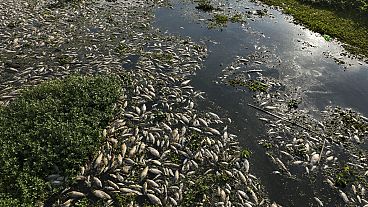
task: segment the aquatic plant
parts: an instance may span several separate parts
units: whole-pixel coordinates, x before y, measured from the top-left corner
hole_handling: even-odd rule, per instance
[[[241,14],[236,14],[230,18],[230,20],[232,23],[243,22],[244,22],[243,17]]]
[[[323,38],[327,41],[329,42],[333,40],[332,39],[331,36],[330,36],[326,34],[322,36],[324,37]]]
[[[242,86],[246,87],[250,90],[255,92],[257,91],[266,92],[268,88],[268,85],[257,80],[242,80],[238,78],[234,79],[229,80],[229,84],[232,86]]]
[[[354,172],[352,168],[348,166],[344,166],[343,168],[339,170],[339,171],[336,175],[334,182],[335,182],[335,186],[344,188],[349,184],[355,180],[355,177]]]
[[[240,152],[240,157],[245,158],[249,158],[251,155],[252,154],[250,150],[245,148]]]
[[[211,5],[210,1],[206,0],[201,0],[197,3],[199,4],[194,8],[207,12],[213,11],[215,8]]]
[[[299,104],[299,101],[294,99],[292,99],[288,101],[288,108],[291,109],[297,109]]]
[[[213,19],[216,24],[226,24],[229,20],[228,16],[227,16],[223,14],[217,14],[213,17],[215,18]]]

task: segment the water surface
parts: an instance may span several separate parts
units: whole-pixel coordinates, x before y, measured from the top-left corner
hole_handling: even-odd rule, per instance
[[[235,60],[237,56],[252,58],[262,63],[257,65],[249,65],[249,69],[257,69],[273,70],[272,74],[292,87],[299,87],[303,93],[303,106],[312,111],[322,110],[328,105],[348,107],[367,115],[368,91],[368,66],[361,61],[349,57],[337,41],[328,42],[320,35],[293,23],[291,18],[280,12],[246,0],[239,2],[231,0],[224,3],[223,7],[231,8],[243,13],[260,9],[267,9],[267,15],[262,17],[255,15],[249,17],[245,23],[228,23],[225,27],[209,29],[206,19],[210,18],[209,14],[196,10],[194,4],[172,1],[172,8],[161,8],[157,10],[154,26],[167,33],[190,37],[195,41],[205,43],[210,53],[203,63],[203,70],[199,70],[192,80],[193,86],[198,90],[204,91],[209,101],[214,106],[220,108],[219,112],[232,119],[231,130],[239,136],[240,143],[250,149],[253,153],[251,160],[253,171],[265,187],[270,199],[284,206],[308,206],[315,205],[314,196],[328,200],[327,206],[338,206],[343,203],[342,199],[325,184],[318,176],[315,182],[311,182],[306,179],[296,179],[286,178],[273,173],[276,167],[265,154],[265,150],[258,144],[258,140],[265,136],[265,129],[261,122],[257,119],[255,110],[249,107],[247,103],[253,103],[252,93],[238,90],[223,84],[217,84],[224,68]],[[342,60],[346,64],[339,64]]]

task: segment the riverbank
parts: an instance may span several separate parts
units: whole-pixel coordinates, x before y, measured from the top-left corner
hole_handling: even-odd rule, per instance
[[[329,35],[324,37],[328,41],[330,41],[330,37],[335,38],[343,43],[345,43],[344,48],[353,54],[368,57],[368,18],[367,13],[359,12],[358,10],[346,9],[338,9],[338,7],[315,3],[309,1],[289,0],[261,0],[261,2],[274,6],[280,7],[284,13],[292,15],[295,21],[304,25],[310,29],[323,35]]]

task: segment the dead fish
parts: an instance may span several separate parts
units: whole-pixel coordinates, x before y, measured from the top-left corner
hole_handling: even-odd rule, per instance
[[[244,161],[244,166],[246,174],[247,173],[249,172],[250,165],[248,160],[246,158]]]
[[[137,145],[136,145],[133,147],[132,148],[129,152],[129,154],[128,152],[129,157],[133,157],[135,154],[137,150]]]
[[[147,179],[146,181],[148,185],[149,185],[155,188],[159,188],[159,186],[155,181]]]
[[[247,200],[249,199],[248,195],[243,191],[241,190],[237,190],[237,193],[243,198]]]
[[[96,177],[93,177],[93,180],[97,187],[98,186],[100,188],[102,188],[102,184],[101,180]]]
[[[125,156],[127,148],[125,143],[123,143],[121,147],[122,155],[123,159]]]
[[[133,193],[136,191],[129,188],[120,188],[120,192],[125,193]]]
[[[294,161],[293,164],[295,165],[299,165],[303,163],[303,161],[297,160],[298,161]]]
[[[81,192],[75,191],[70,191],[67,195],[73,198],[78,198],[85,197],[85,194]]]
[[[111,198],[111,196],[103,191],[99,190],[94,190],[93,193],[95,196],[101,199],[106,200],[110,200]]]
[[[249,188],[248,190],[250,191],[252,198],[257,205],[258,205],[258,199],[255,193],[252,189]]]
[[[140,176],[141,181],[146,177],[149,169],[147,165],[143,170]]]
[[[107,183],[116,190],[119,190],[119,186],[112,181],[111,180],[107,180]]]
[[[203,125],[207,127],[208,127],[208,123],[203,119],[202,118],[198,118],[198,119],[202,124]]]
[[[160,157],[160,155],[159,151],[152,147],[149,147],[147,148],[150,153],[156,157]]]
[[[191,80],[187,80],[185,81],[184,81],[180,84],[183,86],[187,85]]]
[[[152,194],[147,194],[148,197],[150,201],[154,204],[158,205],[162,205],[161,200],[156,196]]]
[[[347,202],[348,204],[349,200],[347,196],[343,191],[339,190],[340,195],[342,199],[343,199],[346,204]]]
[[[101,165],[101,162],[103,157],[103,153],[100,153],[98,157],[97,157],[95,161],[94,168],[96,168]]]
[[[174,180],[176,183],[179,179],[179,172],[180,171],[176,170],[174,176]]]
[[[169,197],[169,201],[174,205],[172,206],[178,206],[178,205],[175,199],[171,197]]]
[[[61,206],[63,207],[67,207],[71,206],[71,205],[74,200],[75,199],[68,199],[68,200],[64,202]]]
[[[247,185],[247,180],[243,173],[239,171],[238,172],[239,176],[242,182],[245,182],[243,183]]]
[[[162,171],[155,168],[150,168],[149,171],[150,172],[154,174],[162,174]]]
[[[321,200],[319,198],[315,197],[314,198],[318,204],[319,206],[323,206],[323,204]]]
[[[310,159],[310,161],[312,165],[316,164],[319,160],[320,157],[319,154],[314,154]]]

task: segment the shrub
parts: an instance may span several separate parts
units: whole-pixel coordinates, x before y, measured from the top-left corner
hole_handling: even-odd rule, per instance
[[[105,127],[113,116],[114,111],[112,106],[118,99],[121,94],[121,82],[118,77],[108,76],[72,76],[62,80],[48,81],[27,90],[7,106],[0,109],[0,189],[0,204],[10,204],[20,202],[25,206],[30,205],[35,206],[37,201],[42,203],[55,189],[47,182],[47,175],[58,174],[67,178],[75,176],[80,166],[93,156],[100,144],[101,140],[100,131]]]

